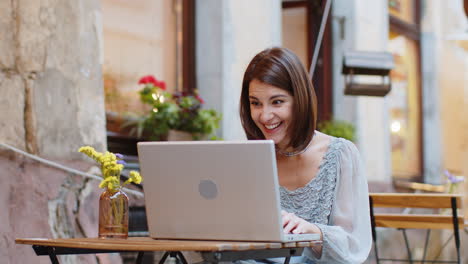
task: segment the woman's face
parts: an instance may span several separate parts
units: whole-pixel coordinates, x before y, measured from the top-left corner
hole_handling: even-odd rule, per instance
[[[249,96],[251,117],[266,139],[271,139],[279,148],[284,149],[289,145],[289,138],[287,134],[288,127],[292,120],[293,96],[288,92],[272,85],[266,84],[254,79],[249,83]]]

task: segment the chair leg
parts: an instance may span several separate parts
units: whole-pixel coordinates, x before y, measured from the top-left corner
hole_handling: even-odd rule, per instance
[[[374,250],[376,261],[377,264],[381,263],[380,262],[378,254],[377,244],[376,244],[374,240]]]
[[[452,211],[452,215],[454,231],[455,244],[457,252],[457,263],[461,264],[460,251],[460,245],[459,228],[457,207],[457,201],[455,197],[452,197],[451,200]]]
[[[428,228],[426,235],[426,237],[424,249],[422,261],[422,264],[426,263],[425,262],[426,255],[427,251],[428,244],[431,230],[429,229]]]
[[[371,225],[372,237],[374,245],[374,254],[375,252],[376,263],[379,264],[380,262],[378,252],[377,242],[376,231],[375,219],[373,207],[373,201],[372,197],[369,197],[370,213],[371,221]]]
[[[138,253],[136,261],[136,264],[141,264],[143,260],[144,253],[146,252],[143,251],[142,251],[138,252]]]
[[[402,229],[403,234],[404,238],[407,251],[408,259],[409,263],[412,264],[413,264],[413,261],[410,248],[408,240],[406,233],[406,230],[404,229]]]

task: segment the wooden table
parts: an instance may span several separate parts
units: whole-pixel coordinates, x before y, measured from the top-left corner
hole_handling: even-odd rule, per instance
[[[223,261],[230,261],[250,259],[261,259],[279,257],[285,257],[285,263],[289,263],[290,256],[300,256],[305,247],[309,247],[314,244],[320,243],[320,241],[280,243],[256,242],[209,241],[179,240],[155,240],[148,237],[134,237],[126,239],[110,239],[88,238],[55,239],[37,238],[15,239],[17,244],[22,244],[31,245],[38,256],[48,255],[54,264],[59,263],[56,255],[75,254],[106,253],[125,252],[138,252],[136,263],[141,263],[143,258],[144,252],[161,251],[165,252],[160,262],[163,263],[168,256],[176,257],[176,259],[182,263],[187,263],[181,251],[196,251],[200,253],[206,263],[217,263]]]

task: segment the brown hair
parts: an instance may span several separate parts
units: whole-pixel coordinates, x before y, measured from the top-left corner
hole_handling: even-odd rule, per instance
[[[291,51],[285,48],[275,47],[264,50],[256,55],[249,64],[246,70],[243,78],[240,102],[240,118],[244,129],[248,139],[266,139],[261,131],[255,124],[251,117],[249,98],[249,86],[251,81],[255,79],[259,81],[282,89],[290,93],[293,97],[293,119],[291,125],[288,129],[287,133],[290,137],[289,146],[293,148],[293,151],[300,151],[307,147],[313,136],[316,128],[317,112],[317,103],[315,93],[307,72],[297,56]]]

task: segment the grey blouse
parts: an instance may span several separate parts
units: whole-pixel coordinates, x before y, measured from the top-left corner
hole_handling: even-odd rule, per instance
[[[340,138],[333,138],[322,161],[317,174],[306,186],[290,191],[280,186],[281,204],[283,210],[294,213],[298,216],[318,226],[323,234],[323,246],[321,256],[317,256],[312,250],[308,249],[304,254],[308,258],[307,262],[320,263],[363,263],[368,256],[371,246],[371,234],[368,198],[368,184],[361,165],[360,156],[354,144],[347,140]]]

